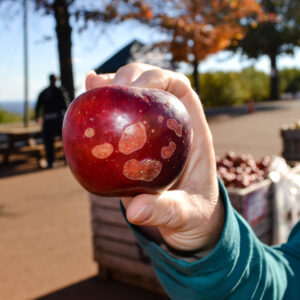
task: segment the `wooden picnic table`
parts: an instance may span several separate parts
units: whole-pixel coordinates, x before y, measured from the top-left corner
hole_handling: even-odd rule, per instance
[[[8,163],[10,154],[18,152],[22,147],[28,147],[33,149],[36,144],[36,139],[41,138],[41,126],[37,124],[36,125],[32,125],[28,127],[10,127],[6,126],[0,127],[0,136],[2,136],[2,142],[6,144],[4,150],[4,156],[3,163]]]

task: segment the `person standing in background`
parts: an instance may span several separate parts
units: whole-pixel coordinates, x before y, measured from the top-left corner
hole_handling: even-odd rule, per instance
[[[42,133],[43,141],[45,146],[47,162],[47,168],[53,168],[53,164],[55,159],[54,150],[54,141],[56,136],[61,136],[63,118],[69,103],[69,98],[67,92],[60,88],[56,86],[56,82],[57,78],[53,73],[49,77],[50,85],[46,88],[39,94],[35,109],[36,119],[39,123],[42,122]]]

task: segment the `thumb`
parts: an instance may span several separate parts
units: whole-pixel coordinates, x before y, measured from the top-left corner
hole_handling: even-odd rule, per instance
[[[159,195],[141,194],[132,199],[127,208],[126,212],[128,221],[134,224],[152,226],[174,228],[181,227],[185,225],[192,215],[192,208],[186,192],[182,191],[176,191],[166,191]]]

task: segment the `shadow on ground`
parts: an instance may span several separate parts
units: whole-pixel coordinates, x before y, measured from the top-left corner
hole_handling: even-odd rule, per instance
[[[40,172],[46,170],[46,169],[41,167],[38,163],[36,159],[31,157],[26,157],[26,155],[13,155],[10,157],[10,161],[6,163],[3,163],[3,156],[2,158],[0,154],[0,178],[8,177],[25,174],[29,173]],[[62,167],[66,165],[65,161],[63,157],[59,157],[59,158],[56,162],[55,168],[56,167]]]
[[[93,277],[88,279],[54,292],[35,299],[38,300],[82,300],[86,299],[91,300],[121,300],[165,300],[169,299],[167,296],[156,293],[137,287],[130,285],[128,285],[113,281],[103,280],[97,277]]]

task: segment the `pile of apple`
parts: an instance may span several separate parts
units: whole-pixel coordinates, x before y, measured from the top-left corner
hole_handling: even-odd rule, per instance
[[[269,167],[271,163],[271,159],[269,156],[265,156],[257,162],[252,155],[248,154],[237,155],[233,152],[228,152],[223,158],[216,157],[217,171],[219,176],[222,180],[226,187],[235,188],[245,188],[255,183],[261,182],[268,177]]]
[[[299,130],[300,128],[300,120],[297,121],[288,125],[284,125],[282,128],[282,130]]]

